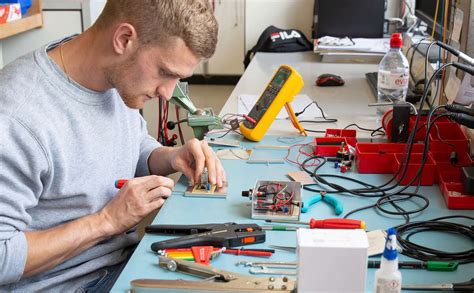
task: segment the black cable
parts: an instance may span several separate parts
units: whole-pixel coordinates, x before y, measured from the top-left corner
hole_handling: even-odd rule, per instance
[[[471,249],[465,251],[453,252],[442,251],[411,242],[410,239],[415,234],[428,231],[430,232],[434,231],[460,235],[469,238],[472,244],[474,240],[474,230],[472,225],[470,226],[444,220],[458,218],[474,220],[473,217],[458,215],[460,216],[449,216],[437,218],[426,221],[420,221],[408,223],[396,226],[398,243],[402,249],[402,254],[417,259],[424,261],[435,261],[456,262],[463,264],[474,262],[474,250],[471,245]]]
[[[370,129],[362,127],[355,123],[352,123],[343,128],[343,129],[347,129],[352,126],[354,126],[359,129],[364,131],[368,131],[372,133],[371,134],[372,137],[377,136],[381,136],[385,135],[385,131],[381,130],[384,128],[382,126],[376,129]]]
[[[305,112],[305,110],[313,104],[320,110],[322,117],[323,120],[299,120],[300,123],[335,123],[339,120],[338,119],[332,118],[327,118],[323,110],[316,101],[313,101],[307,105],[302,111],[295,113],[296,117]],[[317,133],[324,133],[326,132],[322,130],[318,130],[306,129],[307,128],[303,129],[308,132]]]

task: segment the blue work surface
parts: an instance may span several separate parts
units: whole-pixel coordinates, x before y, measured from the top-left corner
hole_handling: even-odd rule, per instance
[[[194,198],[182,196],[188,181],[183,177],[175,188],[175,193],[167,200],[152,224],[199,224],[228,222],[268,224],[261,220],[251,219],[250,200],[241,196],[241,191],[253,188],[257,180],[290,180],[285,176],[290,172],[299,171],[299,167],[292,164],[249,164],[241,160],[222,160],[229,184],[227,199]],[[167,236],[145,235],[112,289],[112,292],[127,292],[130,288],[130,280],[146,278],[159,279],[178,279],[201,280],[181,273],[170,272],[158,267],[156,254],[150,249],[151,243],[171,238]],[[455,272],[436,272],[424,270],[401,269],[404,284],[429,284],[463,282],[474,277],[474,263],[462,265]],[[445,233],[425,232],[412,237],[412,241],[437,249],[454,252],[465,251],[473,248],[474,243],[465,237]],[[447,209],[438,185],[422,187],[420,193],[428,197],[430,201],[429,207],[424,211],[411,217],[412,221],[426,220],[449,215],[474,215],[473,211]],[[371,209],[352,214],[351,218],[365,220],[368,230],[383,229],[404,223],[402,216],[390,216]],[[212,261],[211,265],[221,269],[249,275],[248,268],[234,265],[240,260],[263,261],[267,259],[244,256],[237,256],[224,254]],[[245,248],[266,248],[270,245],[296,246],[296,232],[287,231],[267,231],[266,243],[248,246]],[[311,142],[312,138],[284,139],[270,136],[266,136],[260,143],[242,142],[243,147],[250,148],[259,145],[286,145]],[[309,208],[308,213],[302,215],[302,221],[308,221],[312,217],[320,219],[336,217],[332,208],[327,203],[321,202]],[[377,199],[335,194],[344,206],[344,214],[353,209],[374,203]],[[283,159],[287,153],[287,149],[259,149],[253,154],[252,159]],[[373,184],[383,184],[392,176],[388,175],[359,174],[350,170],[346,175]],[[268,261],[295,261],[297,256],[293,253],[278,250]],[[375,269],[368,269],[366,287],[367,291],[373,291],[373,280]],[[320,173],[343,175],[329,163],[321,169]],[[340,183],[349,188],[360,187],[345,181]],[[304,190],[303,199],[315,194]],[[414,203],[402,204],[407,209],[413,208]],[[400,260],[413,260],[401,255]],[[472,220],[469,224],[465,221],[460,223],[472,225]]]

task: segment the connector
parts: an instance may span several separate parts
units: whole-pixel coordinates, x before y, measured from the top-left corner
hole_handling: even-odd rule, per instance
[[[473,127],[474,129],[474,117],[467,114],[461,113],[451,113],[447,115],[447,116],[460,124],[472,129]]]
[[[454,104],[447,104],[446,106],[445,104],[445,109],[450,112],[457,113],[463,113],[472,116],[474,116],[474,109],[471,109],[466,107],[462,105]]]

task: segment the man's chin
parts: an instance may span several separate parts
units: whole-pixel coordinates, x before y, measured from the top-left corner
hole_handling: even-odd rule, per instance
[[[130,99],[124,99],[124,102],[126,106],[132,109],[143,109],[145,105],[146,101],[148,101],[152,99],[153,98],[146,96],[142,96],[144,97],[138,97]]]

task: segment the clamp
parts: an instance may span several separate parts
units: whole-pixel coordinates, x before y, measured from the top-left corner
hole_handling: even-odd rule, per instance
[[[173,292],[177,289],[184,289],[201,292],[271,292],[294,293],[296,290],[296,283],[294,279],[291,279],[286,276],[282,277],[260,277],[248,276],[226,271],[210,266],[203,265],[182,260],[159,256],[159,266],[173,272],[181,272],[200,277],[205,279],[205,281],[173,280],[147,279],[137,279],[131,281],[132,292],[148,291],[151,289],[166,289]]]
[[[153,243],[150,248],[155,252],[169,248],[185,248],[195,246],[207,246],[205,245],[220,247],[241,247],[239,246],[265,242],[266,233],[258,224],[248,224],[224,223],[222,224],[181,225],[150,225],[145,228],[146,233],[177,235],[187,235],[181,237]]]
[[[336,215],[339,215],[343,213],[343,206],[342,202],[337,199],[336,197],[329,195],[327,195],[326,191],[321,191],[320,194],[315,196],[308,199],[303,202],[303,207],[301,208],[301,212],[304,213],[308,212],[309,207],[313,205],[322,200],[333,206],[335,211]]]

